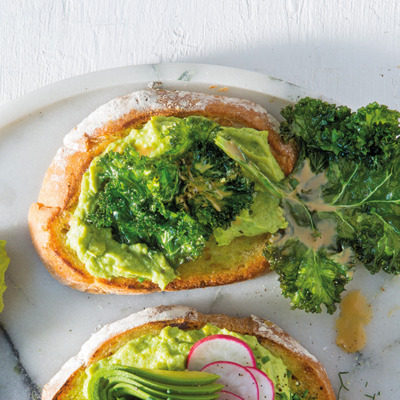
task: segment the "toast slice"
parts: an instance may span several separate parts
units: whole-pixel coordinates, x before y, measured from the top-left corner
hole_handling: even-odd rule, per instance
[[[246,127],[269,131],[269,142],[272,153],[285,174],[291,173],[296,161],[296,150],[292,144],[284,144],[276,130],[277,121],[266,112],[262,107],[247,100],[181,91],[143,90],[115,99],[99,108],[68,134],[64,139],[64,145],[58,151],[45,175],[38,199],[30,208],[28,220],[33,242],[43,262],[53,276],[62,283],[79,290],[95,293],[137,294],[160,291],[159,285],[147,280],[141,283],[137,279],[117,277],[110,279],[97,278],[89,274],[84,265],[66,242],[71,216],[78,202],[82,177],[93,159],[104,151],[109,144],[127,134],[127,128],[139,128],[153,116],[167,116],[186,117],[192,115],[204,116],[214,120],[224,126]],[[165,290],[170,291],[228,284],[253,278],[269,271],[269,265],[261,253],[267,238],[266,234],[254,237],[238,237],[228,246],[219,246],[211,239],[201,257],[178,267],[179,278],[169,283]]]
[[[115,353],[119,349],[132,339],[151,334],[156,335],[167,326],[174,326],[185,331],[200,329],[207,324],[211,324],[221,329],[225,329],[243,335],[255,336],[260,344],[271,352],[274,357],[279,357],[292,374],[289,380],[289,387],[295,393],[308,391],[310,398],[316,399],[333,400],[335,396],[326,372],[320,362],[290,336],[270,321],[264,320],[254,316],[246,318],[240,318],[217,314],[206,315],[199,313],[195,309],[183,306],[159,306],[133,314],[126,318],[106,326],[92,336],[82,347],[79,354],[67,361],[60,371],[43,387],[42,400],[62,400],[70,397],[76,388],[76,385],[82,384],[82,375],[87,367],[96,362]]]

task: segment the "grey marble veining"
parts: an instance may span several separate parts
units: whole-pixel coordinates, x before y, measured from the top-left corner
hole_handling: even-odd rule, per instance
[[[341,375],[347,389],[341,389],[340,399],[364,400],[375,395],[375,399],[396,400],[400,391],[400,278],[380,273],[372,277],[364,268],[358,268],[348,289],[361,289],[372,305],[374,316],[367,328],[368,344],[362,352],[351,355],[345,353],[335,345],[335,321],[338,315],[309,315],[301,311],[291,311],[289,302],[281,296],[276,274],[272,274],[249,281],[217,288],[198,289],[186,292],[166,293],[138,296],[94,295],[83,293],[61,285],[50,276],[36,254],[30,240],[27,224],[27,215],[30,204],[36,200],[44,173],[66,133],[98,106],[118,95],[147,86],[150,82],[162,80],[165,88],[180,88],[216,93],[218,87],[229,87],[228,95],[248,98],[264,105],[277,117],[282,106],[309,93],[301,88],[251,72],[213,66],[178,65],[130,67],[107,71],[59,83],[0,108],[0,221],[0,238],[7,240],[7,248],[11,261],[6,276],[7,289],[4,296],[5,308],[0,318],[3,327],[0,331],[0,399],[32,399],[38,396],[38,391],[60,368],[67,359],[76,354],[84,341],[101,326],[147,307],[163,304],[182,304],[195,307],[200,311],[245,316],[252,314],[267,318],[279,325],[297,339],[324,364],[336,392],[340,386],[338,372],[348,372]],[[214,91],[208,88],[213,84],[219,84]]]
[[[19,399],[39,400],[40,396],[41,388],[33,382],[30,376],[22,364],[20,358],[18,350],[17,350],[4,326],[0,324],[0,364],[1,368],[0,379],[0,399],[11,399],[16,398],[17,393]]]

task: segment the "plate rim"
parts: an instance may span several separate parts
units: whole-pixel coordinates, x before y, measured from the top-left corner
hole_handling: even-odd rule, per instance
[[[158,64],[144,64],[110,68],[78,75],[54,82],[29,92],[21,96],[0,105],[0,130],[27,117],[40,110],[56,103],[78,95],[130,83],[146,83],[150,85],[154,82],[158,82],[171,84],[181,82],[192,83],[205,83],[207,77],[207,82],[215,82],[220,86],[229,86],[229,82],[239,88],[265,94],[292,102],[307,96],[330,101],[327,97],[282,79],[258,72],[239,68],[221,65],[197,63],[160,63]],[[217,92],[216,94],[226,96],[227,92]],[[189,73],[197,71],[192,78]],[[262,92],[264,87],[268,87],[268,91]],[[203,78],[198,77],[200,72]]]

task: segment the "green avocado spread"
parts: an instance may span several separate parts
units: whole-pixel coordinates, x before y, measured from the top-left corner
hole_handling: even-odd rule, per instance
[[[4,282],[5,273],[10,261],[9,257],[8,257],[5,249],[6,241],[2,240],[0,240],[0,311],[1,313],[4,307],[3,298],[3,294],[6,289],[5,280]]]
[[[114,354],[93,364],[82,373],[74,385],[73,391],[68,394],[68,399],[79,398],[89,398],[88,391],[88,385],[93,375],[104,368],[108,369],[120,366],[142,368],[154,370],[185,371],[188,353],[195,342],[207,336],[218,334],[230,335],[239,338],[247,343],[254,353],[258,368],[267,374],[274,384],[276,394],[286,394],[289,399],[290,393],[288,382],[289,372],[281,359],[259,344],[256,337],[248,335],[242,335],[211,325],[206,325],[202,329],[185,331],[175,327],[167,327],[161,330],[159,334],[149,334],[130,341],[117,350]]]
[[[239,236],[254,236],[266,233],[273,233],[287,225],[277,200],[267,193],[255,179],[228,156],[226,150],[215,145],[215,139],[219,136],[235,140],[249,159],[270,179],[276,181],[283,179],[284,175],[271,153],[268,142],[268,132],[245,128],[226,128],[204,117],[190,117],[182,119],[174,117],[154,117],[140,129],[130,129],[123,138],[110,144],[103,153],[92,161],[82,180],[79,202],[74,212],[67,240],[70,247],[74,250],[89,272],[94,276],[108,279],[114,277],[136,278],[140,281],[150,280],[164,289],[168,283],[178,277],[177,267],[183,263],[197,258],[202,252],[208,239],[214,236],[219,245],[226,245]]]

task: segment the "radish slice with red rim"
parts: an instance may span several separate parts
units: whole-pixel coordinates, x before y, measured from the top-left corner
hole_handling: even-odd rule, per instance
[[[205,367],[200,370],[202,371],[218,375],[221,377],[216,382],[225,385],[226,391],[230,392],[240,397],[244,400],[259,400],[259,391],[257,382],[253,374],[245,367],[236,363],[225,361],[220,361],[218,362],[214,362],[205,366]]]
[[[219,400],[244,400],[243,398],[233,393],[226,391],[222,390],[218,399]]]
[[[200,371],[205,365],[218,361],[230,361],[245,366],[256,367],[256,361],[253,353],[250,347],[244,341],[232,336],[219,334],[215,335],[209,336],[195,343],[189,351],[187,365],[187,369]]]
[[[256,368],[252,367],[246,367],[253,375],[255,378],[257,382],[259,391],[259,400],[273,400],[274,398],[275,392],[274,385],[270,378],[262,371]]]

